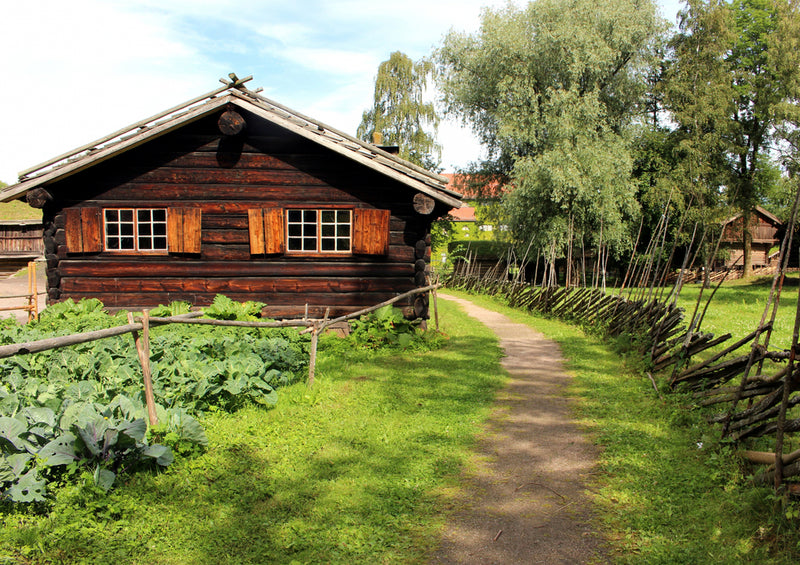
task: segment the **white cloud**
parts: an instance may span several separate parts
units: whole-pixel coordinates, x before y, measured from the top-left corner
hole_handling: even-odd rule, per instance
[[[291,4],[281,0],[138,0],[39,0],[5,3],[0,28],[0,74],[6,81],[0,93],[0,103],[5,110],[0,147],[0,181],[15,182],[16,172],[219,86],[217,79],[232,71],[255,76],[252,86],[264,86],[269,97],[339,129],[354,133],[364,110],[370,106],[376,66],[396,49],[416,58],[427,55],[449,30],[477,31],[481,6],[505,7],[505,0],[408,0],[404,2],[375,2],[371,0],[297,0]],[[479,150],[470,133],[444,124],[439,136],[444,146],[444,165],[464,164],[477,158]],[[665,14],[672,20],[677,0],[665,0]]]

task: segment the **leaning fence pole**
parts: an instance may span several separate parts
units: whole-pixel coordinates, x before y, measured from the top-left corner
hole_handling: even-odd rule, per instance
[[[152,375],[150,365],[149,330],[150,325],[148,311],[144,309],[141,320],[142,330],[142,335],[140,336],[138,331],[131,331],[142,369],[145,391],[145,398],[150,426],[156,426],[158,422],[155,406],[152,382]],[[130,324],[134,324],[134,318],[132,313],[128,311],[127,318]]]

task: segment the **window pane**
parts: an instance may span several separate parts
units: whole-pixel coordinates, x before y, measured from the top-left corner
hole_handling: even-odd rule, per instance
[[[315,251],[316,249],[316,238],[310,237],[305,237],[307,238],[303,238],[303,250],[306,251]]]
[[[287,215],[289,223],[290,222],[300,222],[302,218],[302,212],[299,210],[289,210]]]
[[[158,222],[166,222],[166,210],[164,209],[156,209],[152,210],[152,215],[153,221]]]
[[[120,249],[120,241],[118,237],[108,237],[106,241],[107,250],[108,249],[115,250]]]
[[[321,234],[323,237],[330,237],[335,235],[336,227],[334,224],[323,224],[321,227]]]
[[[140,237],[138,241],[139,249],[142,250],[148,250],[152,249],[151,244],[151,239],[148,237]]]
[[[120,249],[126,250],[130,250],[134,249],[134,238],[132,237],[123,237],[120,241]]]
[[[159,235],[166,235],[167,231],[166,230],[166,224],[164,223],[155,223],[157,224],[153,224],[153,234],[158,236]]]
[[[119,218],[119,215],[117,210],[105,210],[105,215],[106,221],[116,222]]]
[[[153,248],[159,250],[167,250],[167,238],[165,237],[155,237],[153,240]]]
[[[132,236],[134,232],[134,225],[131,223],[124,223],[120,225],[121,234],[124,235],[128,236]]]
[[[349,237],[350,233],[350,225],[348,224],[339,224],[336,231],[336,235],[342,237]]]
[[[119,213],[120,217],[120,221],[129,222],[133,222],[133,210],[120,210]]]
[[[330,223],[335,222],[336,218],[336,213],[332,210],[322,210],[321,213],[321,222],[326,223]]]
[[[346,223],[350,223],[350,211],[348,210],[341,210],[336,212],[337,220],[337,221],[341,223],[346,222]]]
[[[150,222],[151,220],[151,210],[138,210],[137,213],[137,218],[139,222]]]
[[[336,240],[337,242],[337,250],[340,251],[349,251],[350,247],[350,242],[349,238],[340,238]]]
[[[316,225],[316,211],[314,210],[305,210],[301,212],[303,213],[303,221],[306,222],[312,222]]]
[[[334,251],[336,250],[335,241],[334,239],[323,239],[321,242],[321,250],[324,251]]]

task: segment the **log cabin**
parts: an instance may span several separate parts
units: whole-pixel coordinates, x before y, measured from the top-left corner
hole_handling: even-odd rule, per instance
[[[232,78],[224,86],[22,172],[18,183],[0,193],[1,202],[24,198],[42,211],[49,302],[95,297],[111,308],[146,308],[181,300],[197,306],[209,305],[218,293],[240,301],[253,300],[267,303],[262,315],[275,318],[321,317],[328,308],[332,317],[375,304],[428,283],[431,222],[461,205],[460,194],[447,188],[447,179],[401,159],[385,149],[360,140],[270,100],[243,86],[249,79]],[[427,317],[427,298],[422,295],[399,304],[407,316]]]
[[[774,248],[780,247],[781,243],[780,237],[783,226],[783,222],[761,206],[756,206],[753,211],[750,222],[750,228],[752,236],[751,251],[751,261],[754,268],[769,267],[778,255],[771,257],[770,251]],[[727,255],[723,265],[718,265],[717,267],[742,269],[744,248],[743,239],[743,214],[737,214],[723,222],[723,230],[720,249]]]

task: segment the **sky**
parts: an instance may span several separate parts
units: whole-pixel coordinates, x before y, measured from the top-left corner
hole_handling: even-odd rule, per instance
[[[472,33],[478,31],[482,7],[502,8],[506,0],[257,0],[37,0],[7,3],[0,26],[0,76],[5,84],[0,91],[0,107],[5,108],[0,145],[0,181],[13,184],[20,171],[221,86],[218,80],[233,72],[240,77],[254,75],[247,88],[263,87],[262,95],[333,127],[354,135],[363,111],[371,107],[376,69],[394,51],[402,51],[414,60],[428,56],[450,30]],[[438,140],[443,147],[442,166],[449,172],[481,157],[481,148],[469,131],[450,121],[440,125]],[[659,0],[663,17],[674,23],[679,0]]]

